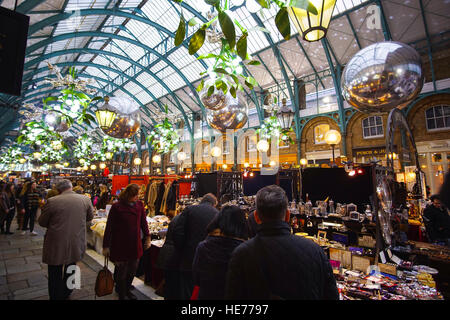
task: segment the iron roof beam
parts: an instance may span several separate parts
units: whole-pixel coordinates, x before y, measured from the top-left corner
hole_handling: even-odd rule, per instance
[[[425,31],[427,43],[428,55],[432,77],[432,79],[434,91],[437,91],[436,80],[434,69],[432,54],[432,49],[428,27],[423,4],[423,0],[419,0],[420,7],[422,19]]]

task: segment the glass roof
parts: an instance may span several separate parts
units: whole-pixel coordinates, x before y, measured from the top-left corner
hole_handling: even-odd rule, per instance
[[[167,104],[172,112],[178,112],[181,107],[186,114],[202,110],[197,97],[193,90],[200,81],[200,73],[213,63],[212,59],[197,61],[197,55],[220,51],[219,44],[206,41],[195,57],[188,54],[186,40],[183,46],[175,47],[173,38],[178,26],[180,9],[186,21],[194,17],[201,21],[207,21],[207,6],[200,0],[184,0],[181,6],[174,1],[162,0],[53,0],[41,1],[23,0],[18,2],[19,6],[34,2],[26,13],[31,17],[28,47],[35,44],[37,49],[27,53],[26,63],[32,62],[24,70],[24,88],[21,102],[38,103],[43,97],[52,94],[42,81],[49,75],[46,61],[63,66],[63,73],[73,63],[83,76],[95,80],[92,85],[101,89],[100,94],[129,95],[153,112],[161,110],[160,106]],[[231,0],[233,16],[250,32],[248,40],[248,51],[263,64],[256,66],[248,66],[248,71],[260,84],[255,90],[257,94],[265,90],[290,98],[285,84],[286,80],[280,67],[282,63],[290,82],[294,79],[307,78],[307,94],[315,95],[317,90],[334,90],[333,82],[329,71],[330,67],[322,41],[311,43],[303,41],[291,25],[291,40],[283,40],[275,25],[274,18],[277,12],[275,6],[254,15],[247,10],[245,1]],[[368,5],[375,5],[373,0],[337,0],[327,37],[327,43],[331,53],[333,63],[344,66],[359,49],[385,39],[383,28],[369,29],[368,24]],[[414,44],[426,39],[426,34],[421,16],[419,0],[382,0],[382,4],[388,28],[393,40]],[[450,9],[446,0],[424,1],[424,5],[430,37],[444,34],[447,40],[450,27]],[[14,5],[14,0],[3,0],[0,5],[12,9]],[[247,96],[250,110],[256,107],[254,101]],[[188,26],[188,38],[198,29]],[[71,17],[60,18],[63,13],[73,13]],[[29,89],[35,81],[39,90]],[[148,123],[152,123],[152,119],[141,113]],[[274,50],[270,45],[271,41],[279,50]],[[271,34],[263,32],[260,28],[267,29]],[[252,116],[252,124],[259,120]],[[32,28],[39,24],[40,28]]]

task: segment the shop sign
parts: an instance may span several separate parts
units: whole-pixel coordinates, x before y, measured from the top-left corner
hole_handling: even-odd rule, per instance
[[[357,149],[353,149],[353,156],[356,157],[362,157],[379,156],[384,155],[386,154],[386,150],[385,147],[379,147],[381,148],[377,148]]]
[[[124,167],[129,167],[129,163],[117,161],[113,161],[109,163],[111,163],[111,165],[121,166]]]

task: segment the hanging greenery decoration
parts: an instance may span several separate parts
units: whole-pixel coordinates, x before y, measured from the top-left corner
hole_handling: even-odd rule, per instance
[[[78,80],[78,71],[73,67],[69,67],[69,75],[65,78],[60,77],[59,69],[55,69],[59,78],[66,80],[55,83],[55,81],[47,80],[47,82],[51,83],[55,86],[64,86],[64,89],[60,90],[60,94],[58,97],[52,96],[43,99],[44,109],[47,110],[46,123],[58,131],[66,131],[75,121],[79,124],[84,124],[89,125],[96,122],[95,118],[91,114],[87,113],[89,106],[94,102],[103,98],[99,97],[90,98],[85,92],[93,92],[86,87],[86,85],[80,85]],[[57,68],[48,63],[50,70]],[[50,115],[50,119],[47,118]]]
[[[42,155],[40,161],[44,163],[54,163],[62,161],[64,157],[68,155],[68,151],[67,147],[64,146],[61,141],[57,140],[53,140],[49,143],[51,144],[43,144],[40,151]]]
[[[97,159],[103,161],[107,160],[106,155],[106,153],[111,153],[113,154],[117,152],[127,151],[131,149],[133,145],[133,142],[129,139],[122,139],[114,138],[109,136],[105,136],[103,137],[102,146],[100,152],[98,155]]]
[[[28,145],[35,149],[51,149],[57,151],[61,154],[64,154],[68,149],[66,144],[64,143],[63,138],[59,133],[51,129],[47,124],[42,121],[32,121],[25,124],[25,128],[21,131],[21,135],[17,139],[17,143],[21,144]]]
[[[86,133],[78,137],[76,145],[73,151],[73,157],[79,161],[80,165],[90,165],[91,162],[96,159],[96,156],[93,154],[92,149],[94,142],[93,138],[89,137]]]
[[[147,139],[151,144],[156,153],[160,153],[163,154],[168,153],[177,148],[177,147],[181,140],[179,135],[173,124],[169,120],[167,116],[161,124],[155,125],[153,129],[150,133]],[[169,106],[165,105],[165,110],[166,116],[168,113],[168,107]]]
[[[273,136],[278,138],[278,142],[290,143],[291,144],[295,143],[295,142],[290,135],[290,132],[293,132],[293,128],[283,130],[280,125],[277,117],[275,114],[265,119],[260,128],[259,127],[256,131],[259,136],[259,138],[265,140],[269,141]]]
[[[253,60],[247,49],[249,33],[253,31],[262,31],[268,33],[270,32],[266,29],[259,27],[248,30],[235,18],[233,13],[230,9],[230,0],[202,0],[218,13],[215,16],[209,15],[210,19],[208,22],[201,24],[194,18],[189,21],[187,27],[180,4],[180,10],[181,13],[179,25],[175,37],[175,46],[180,46],[183,42],[186,36],[188,27],[193,27],[198,25],[198,28],[189,41],[188,51],[190,55],[194,55],[203,45],[206,38],[220,38],[222,47],[219,54],[209,53],[198,57],[197,59],[215,59],[213,67],[206,71],[201,73],[200,75],[208,74],[212,80],[205,83],[203,78],[197,89],[199,92],[204,89],[207,91],[208,97],[212,95],[215,89],[222,90],[225,95],[228,91],[235,98],[238,90],[244,91],[241,81],[251,90],[258,85],[257,81],[252,77],[245,74],[241,64],[252,65],[258,65],[261,63],[257,60]],[[279,10],[275,18],[275,24],[285,40],[290,40],[290,26],[288,10],[288,6],[304,9],[316,15],[319,13],[314,5],[308,0],[256,0],[262,9],[269,9],[273,6],[279,7]],[[221,33],[217,33],[216,29],[217,21],[219,22]],[[172,0],[181,4],[182,0]],[[240,30],[240,36],[237,35],[236,30]],[[213,32],[214,37],[207,37]]]
[[[8,148],[7,147],[3,147],[0,151],[2,155],[0,158],[0,163],[6,165],[17,164],[22,157],[23,159],[23,151],[19,146],[15,145]]]

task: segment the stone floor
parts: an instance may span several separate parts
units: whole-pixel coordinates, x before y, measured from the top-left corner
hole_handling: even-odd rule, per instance
[[[42,262],[42,255],[43,237],[45,230],[36,224],[35,230],[38,234],[37,236],[25,235],[21,235],[21,231],[16,230],[18,225],[14,224],[10,227],[14,235],[0,235],[0,300],[48,300],[48,290],[47,265]],[[92,254],[86,254],[83,260],[77,263],[81,271],[81,288],[73,291],[70,300],[95,300],[94,290],[95,282],[98,271],[103,267],[100,262],[102,257],[91,250],[88,251]],[[137,296],[139,300],[152,300],[152,289],[149,294],[145,294],[145,290],[149,291],[147,287],[142,290],[134,289],[133,293]],[[97,297],[96,300],[117,300],[118,296],[114,293],[104,297]],[[132,285],[141,287],[144,286],[139,279],[136,278]]]

